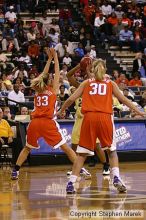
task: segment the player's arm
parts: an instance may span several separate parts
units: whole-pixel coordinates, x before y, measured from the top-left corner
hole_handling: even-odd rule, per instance
[[[57,53],[54,48],[51,48],[51,52],[53,56],[55,65],[54,68],[55,68],[55,72],[53,84],[53,89],[55,94],[58,94],[59,90],[59,86],[60,72],[59,64],[58,57]]]
[[[48,74],[51,62],[53,58],[51,51],[47,49],[46,52],[48,56],[48,60],[45,66],[43,71],[43,75],[44,75]]]
[[[118,100],[127,106],[131,109],[133,110],[139,115],[144,116],[142,117],[146,116],[146,113],[140,111],[132,102],[121,93],[116,83],[112,81],[113,89],[113,93],[118,99]]]
[[[77,71],[78,70],[80,69],[80,64],[79,64],[76,66],[67,73],[67,77],[70,84],[76,88],[78,88],[80,84],[81,83],[78,83],[75,77],[74,76],[74,75]]]
[[[62,114],[66,109],[72,105],[74,101],[82,95],[84,88],[88,81],[87,79],[85,82],[84,80],[83,84],[82,82],[76,91],[65,101],[60,111],[60,114]]]

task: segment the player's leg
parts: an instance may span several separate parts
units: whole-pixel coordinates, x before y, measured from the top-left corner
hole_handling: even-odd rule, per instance
[[[76,182],[79,175],[80,175],[80,171],[83,166],[87,156],[84,154],[78,154],[78,155],[73,165],[72,172],[71,176],[70,177],[66,188],[66,192],[69,194],[69,193],[73,194],[71,193],[75,193],[74,183]]]
[[[65,153],[68,157],[72,163],[74,163],[77,157],[76,154],[72,149],[73,148],[70,148],[65,142],[64,144],[59,147],[65,152]]]
[[[77,118],[75,121],[72,132],[71,140],[72,142],[72,149],[76,152],[78,144],[79,144],[80,134],[82,124],[83,118]],[[84,176],[86,180],[87,179],[90,179],[91,177],[91,175],[88,170],[83,167],[82,167],[80,171],[80,175]],[[70,176],[72,173],[72,171],[68,171],[67,174],[67,176]]]
[[[16,165],[15,165],[11,175],[11,179],[14,180],[18,179],[19,173],[20,168],[27,158],[31,150],[29,147],[25,146],[20,153],[18,158],[16,162]]]
[[[75,191],[74,187],[74,183],[76,182],[80,172],[81,168],[83,165],[86,159],[87,155],[94,155],[94,150],[96,143],[96,132],[94,128],[96,124],[94,120],[94,124],[92,124],[92,120],[90,121],[89,119],[91,118],[90,115],[85,115],[85,117],[84,117],[81,129],[79,145],[77,149],[77,151],[78,155],[76,160],[73,165],[72,175],[70,176],[66,189],[67,193],[74,193]],[[92,131],[91,128],[91,123],[92,125]]]
[[[19,171],[22,165],[27,158],[31,150],[31,148],[38,148],[38,145],[37,141],[39,136],[38,130],[38,126],[37,126],[39,121],[37,120],[32,120],[28,126],[27,131],[26,141],[26,145],[22,150],[19,155],[13,170],[12,169],[11,179],[14,180],[18,179],[19,173]]]
[[[97,155],[98,156],[100,161],[103,165],[103,175],[109,175],[110,173],[110,168],[108,156],[107,152],[102,150],[101,146],[100,146],[99,142],[96,141],[96,147],[95,151]]]
[[[124,183],[123,183],[121,178],[120,176],[119,167],[118,156],[116,150],[113,151],[109,150],[108,149],[108,154],[111,168],[111,172],[113,179],[113,184],[117,189],[120,192],[126,192],[126,187]]]
[[[112,177],[113,177],[113,184],[117,189],[120,192],[124,192],[126,191],[126,187],[123,183],[121,179],[119,169],[119,165],[118,158],[116,150],[115,133],[115,129],[112,118],[108,115],[104,115],[104,121],[102,117],[99,129],[99,138],[101,142],[101,146],[104,148],[106,146],[108,146],[108,151],[107,149],[110,164]]]

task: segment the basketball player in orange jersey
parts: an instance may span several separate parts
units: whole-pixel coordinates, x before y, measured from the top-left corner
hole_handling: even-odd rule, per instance
[[[106,70],[106,66],[104,60],[98,59],[92,63],[92,71],[95,75],[95,79],[90,79],[83,82],[75,92],[76,93],[72,94],[62,107],[61,111],[58,113],[60,114],[74,102],[78,97],[82,96],[82,112],[84,115],[83,123],[82,124],[79,145],[77,149],[78,156],[73,165],[72,174],[67,185],[66,189],[67,193],[74,193],[75,191],[74,184],[79,174],[79,172],[84,163],[85,160],[88,155],[93,155],[96,145],[96,138],[98,137],[100,141],[103,150],[107,149],[108,154],[111,168],[111,172],[113,177],[113,184],[119,192],[126,192],[126,187],[122,181],[120,177],[119,170],[118,158],[116,150],[116,146],[114,138],[114,126],[112,116],[113,112],[112,107],[112,98],[113,94],[124,104],[134,111],[138,114],[144,117],[145,113],[139,111],[137,107],[121,93],[118,87],[114,82],[110,80],[105,78]]]
[[[96,142],[96,146],[95,151],[98,156],[100,160],[103,165],[103,175],[109,175],[110,173],[109,165],[108,160],[108,155],[105,154],[107,154],[105,150],[105,152],[101,149],[99,140],[97,138]],[[76,117],[76,118],[73,129],[72,134],[72,150],[73,148],[75,152],[79,143],[79,139],[81,128],[81,126],[83,118],[83,114],[79,113],[82,115],[82,118],[80,118]],[[67,73],[67,77],[71,85],[75,87],[76,88],[78,88],[80,84],[76,79],[74,76],[75,73],[80,70],[80,64],[77,65],[77,66],[72,69]],[[89,66],[88,64],[86,69],[83,60],[81,64],[82,65],[84,65],[84,74],[86,78],[90,78],[92,77],[90,72],[91,64],[93,60],[90,57],[89,62]],[[83,172],[86,176],[90,176],[91,175],[86,169],[82,168],[81,172]],[[81,109],[81,103],[78,101],[82,99],[81,98],[78,100],[76,100],[76,103],[80,104],[80,106],[76,106],[77,110]],[[70,175],[71,173],[71,171],[69,171],[68,170],[67,175]],[[86,70],[86,74],[85,72]]]
[[[60,147],[67,155],[72,162],[74,162],[76,158],[76,154],[71,148],[67,146],[65,139],[62,134],[59,125],[56,121],[54,117],[56,110],[56,102],[57,96],[59,89],[59,80],[60,76],[59,65],[57,54],[55,50],[51,47],[49,54],[49,58],[42,74],[32,81],[31,86],[35,91],[34,104],[34,110],[31,115],[32,119],[28,126],[27,131],[26,141],[26,145],[21,152],[18,158],[14,169],[12,173],[11,179],[18,179],[19,171],[21,166],[26,159],[32,148],[40,148],[38,142],[39,138],[43,138],[47,143],[55,149]],[[55,75],[53,81],[49,79],[49,73],[48,73],[52,58],[54,58],[55,68]]]

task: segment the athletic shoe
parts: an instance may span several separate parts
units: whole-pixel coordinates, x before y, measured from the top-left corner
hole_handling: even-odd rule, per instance
[[[69,182],[68,183],[66,189],[66,193],[69,194],[73,194],[77,191],[75,191],[73,183],[71,181]]]
[[[109,175],[110,173],[110,165],[106,163],[103,165],[103,175]]]
[[[91,179],[91,174],[84,168],[82,168],[80,172],[80,175],[85,177],[85,179]],[[68,178],[72,173],[72,171],[68,171],[67,174]]]
[[[82,168],[80,172],[80,175],[85,177],[85,179],[91,179],[91,175],[87,169],[83,168]]]
[[[113,184],[117,189],[119,192],[126,192],[127,191],[126,187],[122,182],[117,176],[114,176]]]
[[[11,177],[12,180],[17,180],[19,176],[19,171],[16,171],[15,168],[12,172]]]

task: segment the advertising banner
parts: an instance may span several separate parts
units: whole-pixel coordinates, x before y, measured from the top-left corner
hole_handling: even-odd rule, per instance
[[[115,133],[116,137],[117,149],[119,151],[131,151],[146,150],[146,126],[145,121],[138,121],[132,122],[134,121],[118,122],[119,121],[115,122],[116,134]],[[32,150],[31,154],[35,155],[48,154],[62,154],[63,152],[59,149],[53,150],[51,146],[48,146],[48,145],[43,138],[40,138],[39,141],[40,149],[36,150]],[[59,122],[63,135],[64,135],[68,145],[71,146],[71,135],[74,122],[68,122],[70,121],[66,122]]]

